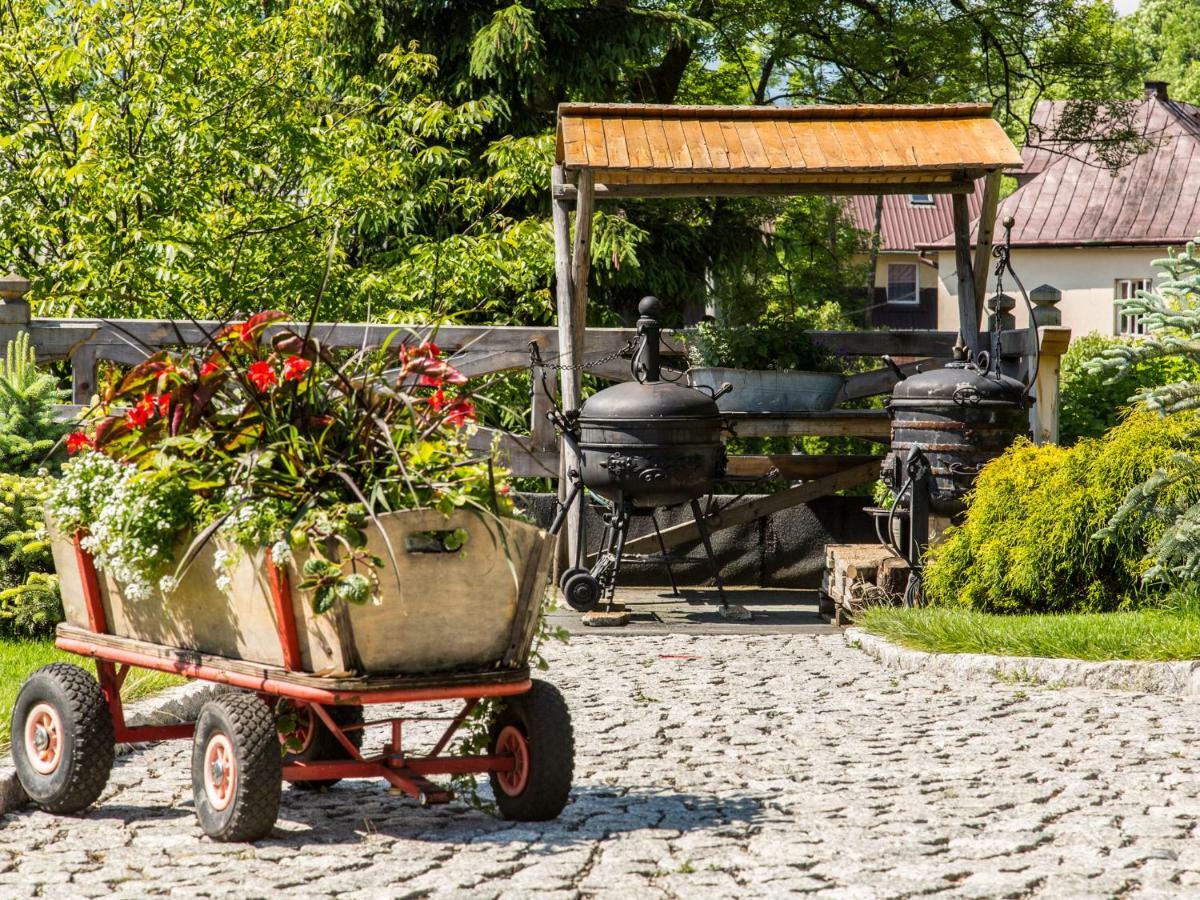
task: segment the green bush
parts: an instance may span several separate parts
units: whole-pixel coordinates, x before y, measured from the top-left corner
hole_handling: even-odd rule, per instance
[[[1200,380],[1200,365],[1181,357],[1160,357],[1141,360],[1122,372],[1099,372],[1090,364],[1112,348],[1131,346],[1131,339],[1104,336],[1094,332],[1072,342],[1060,365],[1060,442],[1069,445],[1084,437],[1099,437],[1118,423],[1124,410],[1130,405],[1141,390],[1179,382]]]
[[[1164,595],[1162,586],[1144,583],[1142,576],[1152,564],[1146,553],[1163,534],[1164,522],[1148,518],[1131,519],[1100,536],[1130,491],[1157,470],[1179,466],[1175,454],[1200,455],[1200,413],[1190,413],[1164,418],[1147,412],[1133,412],[1102,438],[1084,438],[1071,447],[1035,446],[1023,439],[983,469],[975,485],[963,525],[951,528],[945,541],[931,552],[925,575],[924,596],[931,603],[956,604],[988,612],[1038,612],[1105,611],[1157,601]],[[1177,491],[1196,490],[1193,482],[1180,482]]]
[[[686,339],[691,364],[697,366],[769,370],[840,372],[844,369],[843,361],[823,346],[813,341],[807,332],[810,325],[800,320],[777,318],[750,324],[734,325],[709,322],[701,323]]]
[[[7,474],[0,474],[0,633],[23,636],[49,634],[63,618],[60,594],[44,525],[44,506],[51,482],[45,478]]]
[[[30,475],[51,461],[47,459],[68,427],[55,418],[55,406],[64,401],[64,392],[59,389],[55,377],[37,367],[28,332],[23,332],[8,344],[5,358],[0,360],[0,472]]]

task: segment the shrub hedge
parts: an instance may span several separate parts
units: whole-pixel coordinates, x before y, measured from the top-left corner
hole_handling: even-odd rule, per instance
[[[1164,418],[1148,412],[1132,412],[1101,438],[1083,438],[1073,446],[1035,446],[1023,439],[980,472],[963,524],[949,530],[946,540],[930,552],[923,591],[927,602],[960,605],[988,612],[1039,612],[1106,611],[1155,602],[1163,596],[1163,589],[1143,582],[1140,577],[1152,563],[1145,555],[1164,527],[1160,521],[1144,518],[1122,524],[1112,535],[1098,537],[1131,489],[1146,480],[1158,468],[1171,469],[1173,453],[1200,454],[1200,412]]]
[[[0,635],[31,636],[52,634],[55,625],[63,619],[60,593],[44,525],[44,508],[51,481],[46,478],[5,474],[0,474]]]

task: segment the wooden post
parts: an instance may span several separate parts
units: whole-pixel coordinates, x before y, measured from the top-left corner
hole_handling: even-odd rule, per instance
[[[554,166],[551,173],[552,201],[552,227],[555,250],[556,299],[559,354],[554,362],[569,367],[577,365],[581,349],[576,342],[577,330],[577,311],[572,276],[571,242],[568,201],[560,196],[565,182],[565,174],[562,166]],[[560,369],[560,393],[564,410],[578,409],[581,404],[581,372],[572,368]],[[568,471],[579,466],[579,461],[564,441],[560,443],[561,448],[558,491],[560,501],[565,499],[569,483],[567,475]],[[566,537],[569,559],[573,561],[578,521],[577,514],[572,514],[562,532]]]
[[[6,355],[8,344],[22,332],[29,330],[31,319],[29,304],[24,298],[30,288],[30,281],[17,274],[11,273],[0,277],[0,359]]]
[[[978,314],[977,321],[982,321],[983,304],[986,296],[988,275],[992,267],[991,253],[993,241],[996,211],[998,206],[1001,181],[1001,173],[997,171],[989,174],[985,177],[975,249],[974,265],[975,291]]]
[[[975,281],[972,264],[969,209],[966,194],[953,194],[953,214],[958,290],[958,300],[960,327],[959,341],[955,347],[964,349],[968,360],[975,361],[978,351],[980,313],[975,290]]]
[[[1059,443],[1059,374],[1061,357],[1067,350],[1071,337],[1071,328],[1061,326],[1043,326],[1038,329],[1039,349],[1037,374],[1035,385],[1036,402],[1032,411],[1032,429],[1035,444]]]

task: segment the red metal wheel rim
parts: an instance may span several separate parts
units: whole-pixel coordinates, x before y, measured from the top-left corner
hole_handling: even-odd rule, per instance
[[[317,728],[317,718],[310,705],[305,704],[301,706],[297,705],[295,713],[297,724],[294,729],[286,734],[280,733],[280,740],[284,745],[285,750],[294,754],[301,754],[308,750],[314,739]],[[293,745],[293,740],[298,742],[298,746]]]
[[[219,732],[211,737],[206,748],[204,767],[204,780],[206,796],[211,807],[217,811],[222,811],[228,807],[232,801],[237,787],[237,764],[232,745],[227,736]]]
[[[512,771],[501,771],[496,773],[498,783],[506,795],[513,797],[521,795],[527,786],[529,774],[529,752],[527,738],[517,727],[509,725],[504,727],[497,738],[496,747],[496,755],[513,757],[514,765]]]
[[[60,716],[55,708],[48,703],[42,702],[34,706],[27,717],[24,732],[24,742],[27,760],[37,773],[43,775],[50,775],[59,767],[63,753],[63,730]]]

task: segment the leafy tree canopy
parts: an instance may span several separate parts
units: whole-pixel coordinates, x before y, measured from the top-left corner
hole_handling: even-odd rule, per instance
[[[1149,76],[1155,79],[1169,82],[1169,93],[1175,99],[1194,104],[1200,103],[1200,42],[1197,37],[1200,32],[1200,5],[1184,0],[1143,0],[1132,21],[1140,45],[1144,47],[1149,58]]]

